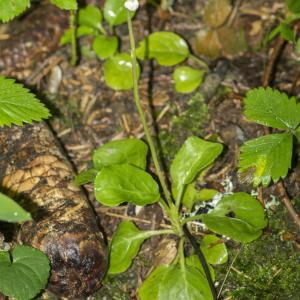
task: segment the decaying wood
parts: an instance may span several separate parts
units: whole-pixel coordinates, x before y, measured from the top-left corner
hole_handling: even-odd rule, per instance
[[[34,220],[23,224],[18,235],[18,239],[20,243],[31,245],[45,252],[51,261],[52,271],[48,287],[51,292],[71,299],[92,293],[99,288],[101,280],[107,269],[107,251],[102,234],[96,222],[96,218],[85,196],[81,190],[71,183],[74,176],[71,166],[61,151],[48,127],[43,123],[36,123],[22,127],[0,128],[0,178],[1,188],[20,201],[21,205],[31,212]]]

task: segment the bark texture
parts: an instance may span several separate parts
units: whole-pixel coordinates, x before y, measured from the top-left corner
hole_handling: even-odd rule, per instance
[[[85,196],[81,190],[72,184],[74,174],[71,166],[59,147],[47,125],[41,122],[21,127],[0,127],[0,183],[2,188],[21,203],[32,214],[34,221],[23,224],[18,235],[19,242],[38,248],[47,254],[51,262],[52,268],[48,289],[55,294],[73,299],[93,293],[100,287],[100,282],[107,269],[107,251],[102,234],[96,221],[96,217]]]

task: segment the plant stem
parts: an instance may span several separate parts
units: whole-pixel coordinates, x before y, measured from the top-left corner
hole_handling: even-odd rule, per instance
[[[181,186],[178,191],[177,195],[176,196],[176,208],[179,210],[180,205],[182,198],[184,190],[184,186]]]
[[[202,67],[206,70],[209,70],[209,68],[207,64],[205,62],[194,55],[192,53],[191,55],[190,53],[189,58],[193,60]]]
[[[181,224],[183,225],[188,223],[189,222],[195,221],[196,220],[200,220],[202,219],[202,215],[194,215],[196,216],[189,217],[182,220]]]
[[[74,67],[76,65],[77,61],[77,49],[76,36],[76,32],[77,28],[76,27],[75,12],[76,11],[72,10],[70,12],[70,20],[71,38],[71,63]]]
[[[185,238],[183,237],[181,237],[179,244],[179,256],[181,269],[184,270],[185,268],[185,262],[184,247]]]
[[[154,236],[168,234],[174,234],[174,231],[171,229],[161,229],[163,230],[158,230],[148,231],[146,232],[149,237]]]
[[[131,47],[132,71],[133,77],[133,86],[134,98],[135,102],[139,115],[140,119],[142,123],[147,140],[150,148],[151,154],[157,174],[167,202],[170,208],[173,204],[174,205],[171,199],[171,196],[166,183],[164,175],[159,164],[158,157],[154,144],[145,116],[144,112],[141,105],[138,88],[137,64],[137,60],[135,50],[135,41],[133,32],[131,18],[130,13],[131,12],[127,11],[127,18],[129,34]]]

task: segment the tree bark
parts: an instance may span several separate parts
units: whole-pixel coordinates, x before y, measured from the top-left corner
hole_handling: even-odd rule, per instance
[[[52,269],[48,289],[55,294],[73,299],[78,297],[90,295],[100,287],[100,282],[107,269],[107,251],[103,236],[98,225],[92,208],[83,192],[71,183],[74,176],[72,167],[64,155],[58,144],[47,125],[41,122],[21,127],[0,127],[0,187],[8,194],[15,199],[26,209],[31,213],[34,221],[25,223],[21,226],[18,236],[18,242],[35,247],[47,254],[50,260]]]

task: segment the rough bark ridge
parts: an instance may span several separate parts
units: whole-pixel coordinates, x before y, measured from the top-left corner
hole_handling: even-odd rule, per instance
[[[41,250],[47,254],[51,262],[52,268],[48,289],[56,294],[74,299],[83,295],[89,295],[99,288],[101,279],[107,270],[107,251],[93,211],[82,191],[72,184],[73,174],[72,167],[62,153],[47,125],[43,123],[36,123],[22,127],[0,128],[0,184],[3,189],[15,198],[19,199],[22,206],[32,213],[34,221],[24,223],[20,230],[18,238],[21,243],[31,245]]]

